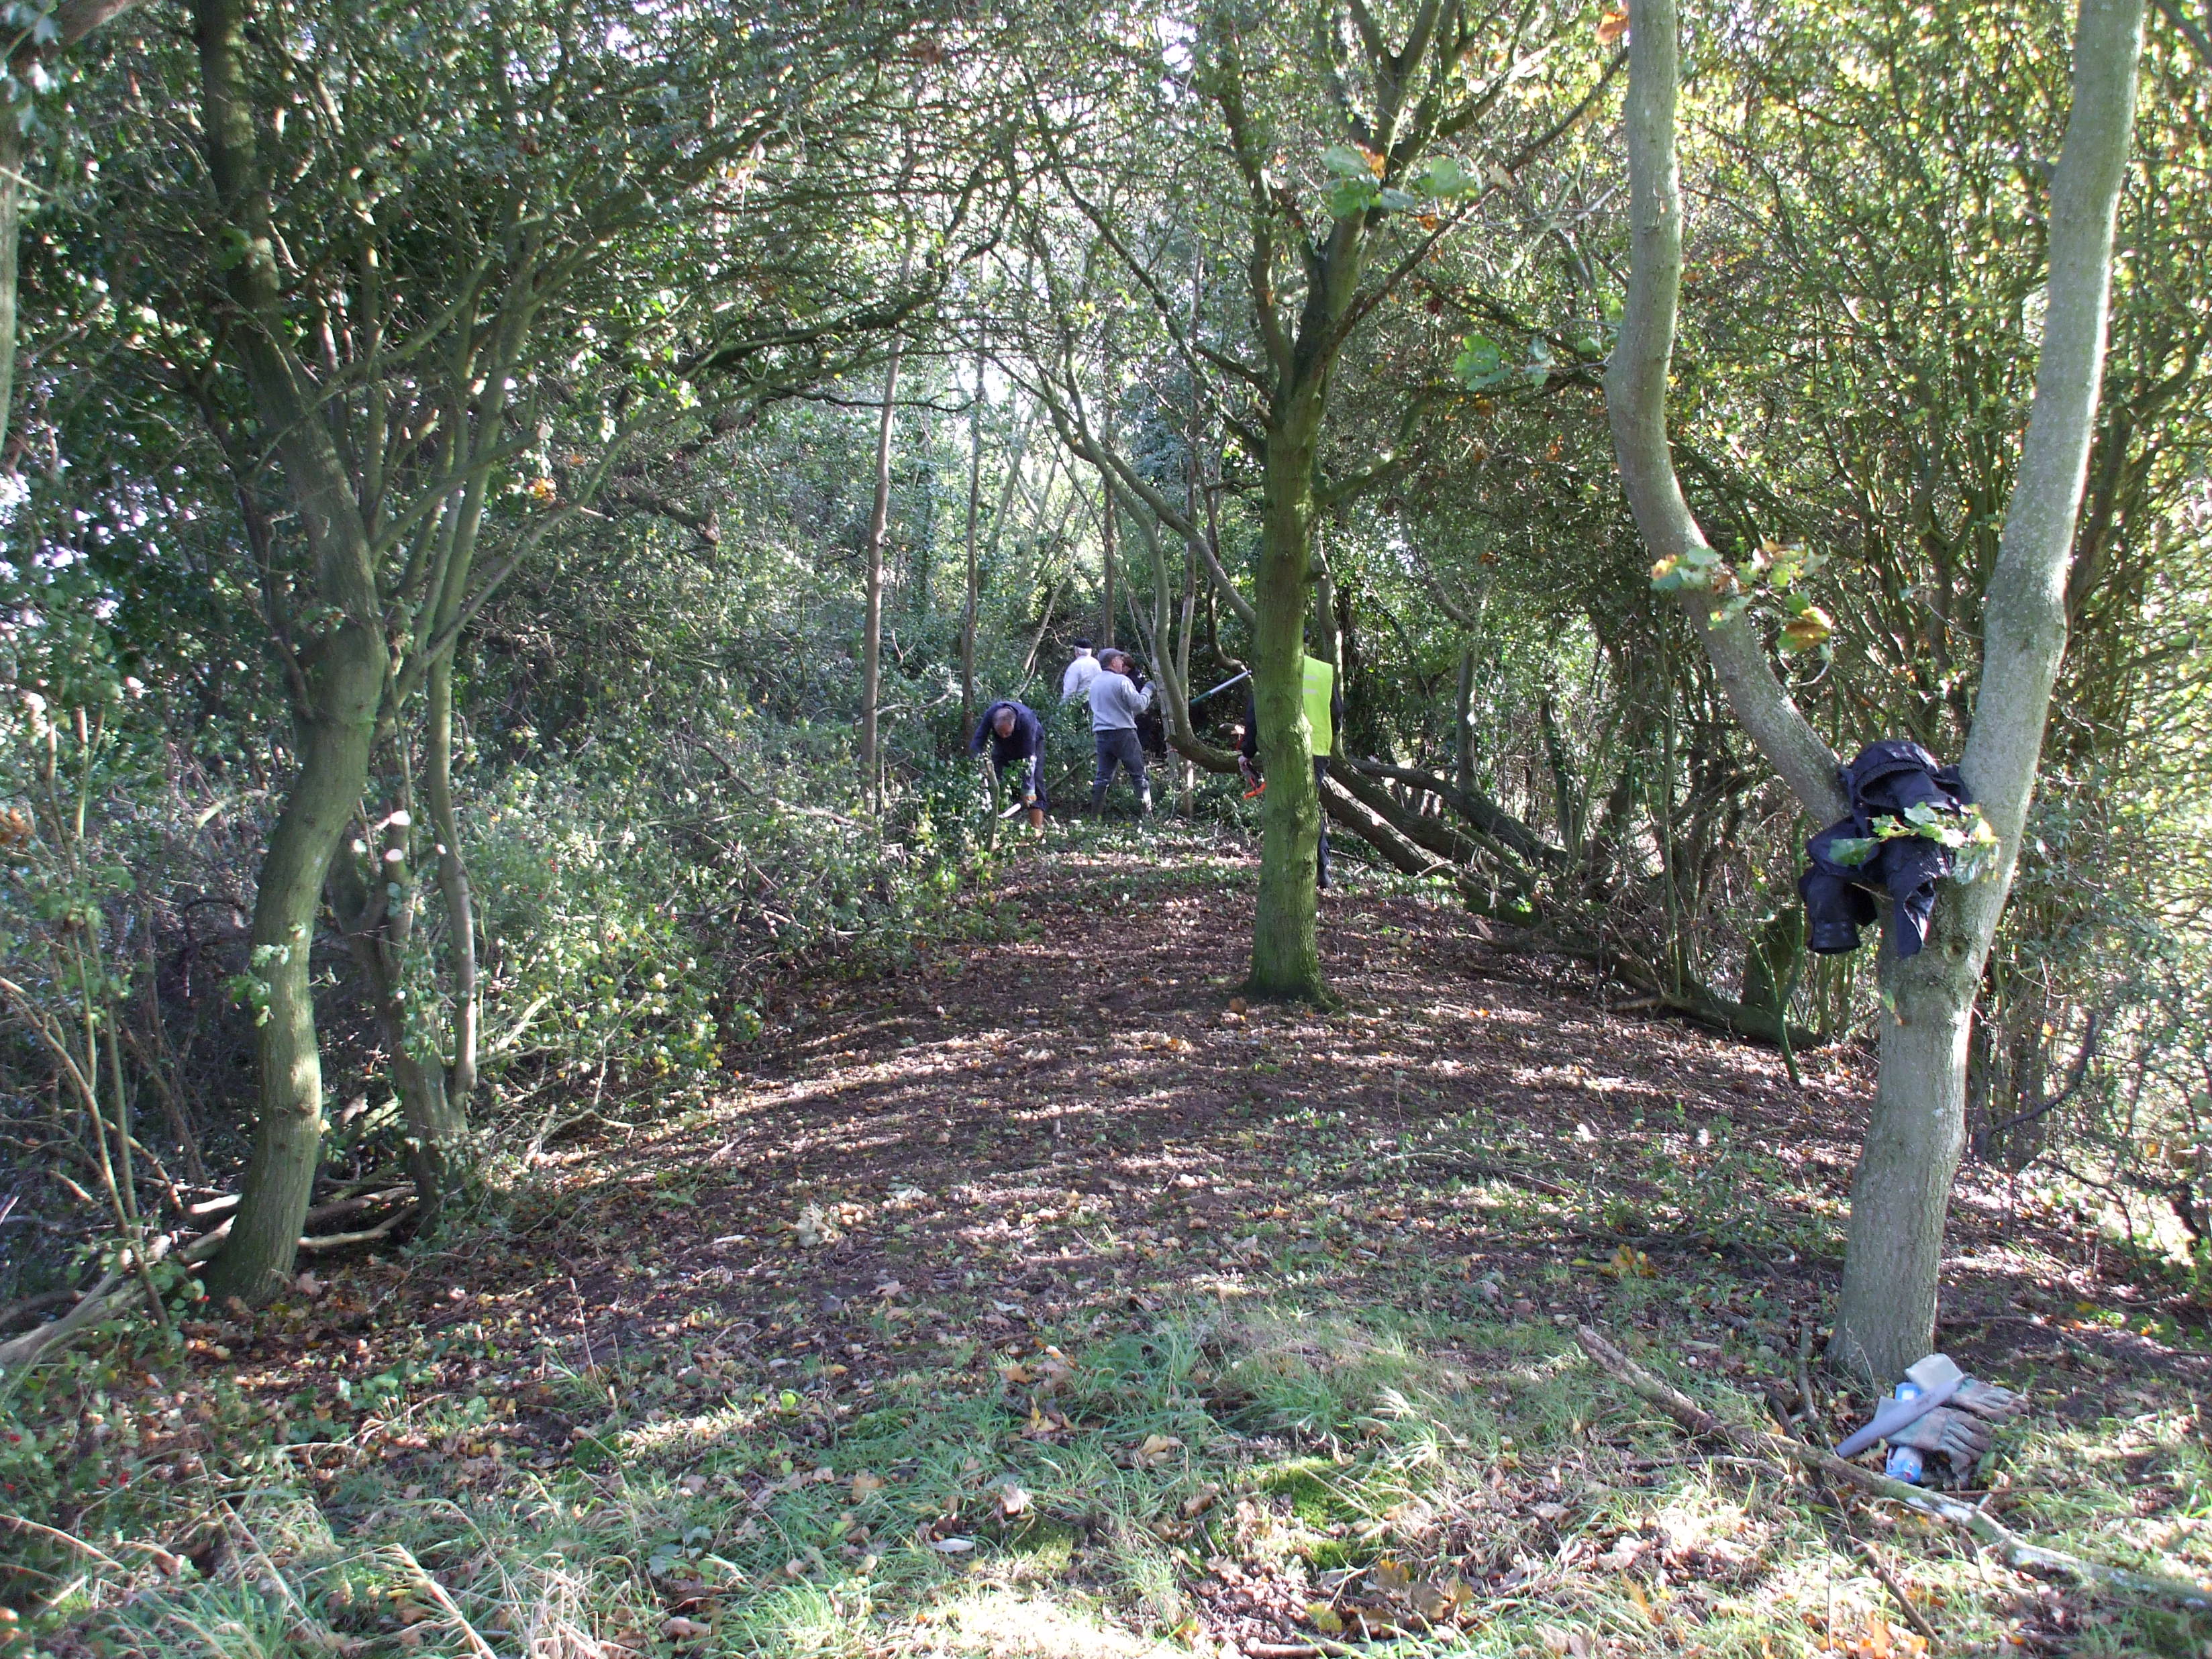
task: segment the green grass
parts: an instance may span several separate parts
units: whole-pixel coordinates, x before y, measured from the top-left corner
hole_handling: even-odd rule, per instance
[[[319,1492],[277,1457],[231,1471],[182,1508],[142,1505],[127,1518],[172,1539],[226,1540],[210,1571],[168,1571],[120,1525],[92,1540],[113,1565],[58,1548],[40,1553],[46,1570],[70,1573],[47,1621],[91,1653],[227,1658],[301,1654],[821,1656],[933,1652],[1115,1656],[1192,1645],[1224,1562],[1310,1629],[1311,1607],[1375,1601],[1375,1583],[1468,1588],[1472,1619],[1386,1646],[1407,1652],[1809,1655],[1833,1632],[1839,1651],[1911,1651],[1888,1595],[1798,1491],[1707,1459],[1603,1382],[1555,1326],[1396,1313],[1205,1304],[1099,1340],[1033,1387],[951,1390],[945,1373],[915,1372],[875,1408],[841,1417],[827,1396],[744,1377],[693,1410],[646,1408],[665,1368],[635,1364],[564,1380],[576,1403],[595,1402],[603,1420],[558,1468],[459,1479],[453,1464],[496,1407],[447,1399],[412,1401],[416,1432],[454,1450],[404,1463],[362,1462]],[[2202,1574],[2212,1559],[2212,1463],[2189,1413],[2166,1410],[2113,1423],[2014,1435],[2002,1449],[2011,1524],[2107,1559]],[[1958,1651],[1998,1652],[2040,1591],[1909,1516],[1879,1519],[1875,1549]],[[2074,1653],[2202,1655],[2212,1622],[2117,1602],[2096,1605],[2070,1636]],[[2136,1496],[2148,1483],[2162,1496],[2156,1520],[2138,1519]],[[1708,1400],[1748,1418],[1748,1399],[1705,1386]]]

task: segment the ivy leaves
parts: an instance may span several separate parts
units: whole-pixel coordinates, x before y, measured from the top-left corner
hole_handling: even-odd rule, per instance
[[[1884,815],[1873,819],[1871,836],[1839,838],[1829,844],[1829,855],[1837,862],[1853,868],[1867,863],[1886,841],[1916,837],[1928,840],[1954,851],[1953,878],[1964,884],[1975,882],[1995,872],[2000,845],[1996,833],[1978,805],[1969,802],[1955,813],[1920,803],[1907,806],[1901,816]]]

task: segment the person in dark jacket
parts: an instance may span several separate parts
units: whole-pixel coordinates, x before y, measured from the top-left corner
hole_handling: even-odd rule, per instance
[[[970,751],[981,755],[988,745],[992,766],[1000,787],[1018,787],[1031,828],[1042,833],[1048,804],[1043,775],[1044,730],[1039,717],[1022,702],[1009,700],[995,702],[986,710],[970,743]],[[1014,775],[1013,783],[1009,785],[1009,772]]]
[[[1304,708],[1311,733],[1312,754],[1317,800],[1323,800],[1322,786],[1343,714],[1343,698],[1333,665],[1309,654],[1303,659],[1303,691]],[[1249,782],[1256,782],[1261,770],[1258,757],[1256,699],[1248,690],[1243,734],[1239,743],[1240,770]],[[1316,858],[1316,887],[1324,890],[1329,886],[1329,850],[1326,806],[1321,811]]]

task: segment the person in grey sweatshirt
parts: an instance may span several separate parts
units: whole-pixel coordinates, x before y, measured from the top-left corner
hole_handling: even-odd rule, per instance
[[[1093,812],[1100,812],[1117,767],[1127,770],[1137,794],[1139,817],[1149,812],[1152,802],[1135,722],[1138,715],[1152,705],[1152,688],[1139,684],[1127,653],[1109,647],[1100,657],[1101,670],[1091,683],[1089,696],[1097,755],[1097,766],[1091,793]]]

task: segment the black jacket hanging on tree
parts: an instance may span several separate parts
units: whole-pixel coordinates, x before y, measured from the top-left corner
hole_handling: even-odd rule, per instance
[[[1807,843],[1811,865],[1798,882],[1808,919],[1808,948],[1818,953],[1846,953],[1859,948],[1859,929],[1879,920],[1878,896],[1892,900],[1897,954],[1911,957],[1923,949],[1938,883],[1954,872],[1954,850],[1917,835],[1881,839],[1864,862],[1850,865],[1833,855],[1838,842],[1875,838],[1874,819],[1887,816],[1903,820],[1907,808],[1919,805],[1956,814],[1972,799],[1956,767],[1941,766],[1927,750],[1911,740],[1884,739],[1870,744],[1838,774],[1851,809],[1850,815],[1817,834]]]

